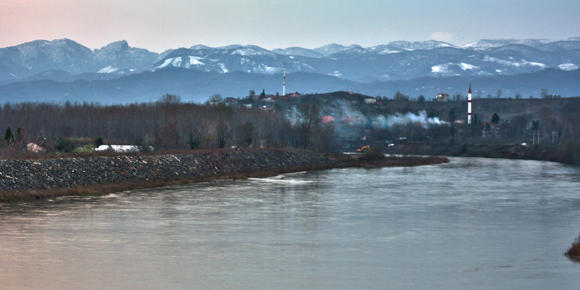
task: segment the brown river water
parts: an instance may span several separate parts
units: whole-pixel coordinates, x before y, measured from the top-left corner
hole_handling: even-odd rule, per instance
[[[549,162],[471,158],[451,158],[451,163],[407,168],[343,169],[287,174],[269,178],[216,182],[125,192],[93,197],[68,197],[24,203],[0,204],[0,289],[578,289],[580,285],[580,266],[570,261],[563,255],[580,232],[580,168]]]

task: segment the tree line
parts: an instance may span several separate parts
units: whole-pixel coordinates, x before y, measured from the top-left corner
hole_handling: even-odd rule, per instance
[[[87,102],[45,103],[6,103],[0,107],[0,129],[7,134],[18,128],[18,137],[6,137],[2,145],[3,150],[24,145],[31,142],[41,145],[50,150],[58,150],[56,146],[60,139],[75,142],[76,147],[93,144],[126,144],[139,145],[145,148],[152,146],[157,150],[182,149],[205,149],[235,147],[295,147],[323,151],[332,151],[333,129],[320,123],[318,107],[315,103],[303,103],[296,110],[296,122],[290,122],[283,112],[264,109],[234,108],[222,103],[215,105],[205,105],[181,102],[180,96],[166,94],[156,102],[108,105]]]

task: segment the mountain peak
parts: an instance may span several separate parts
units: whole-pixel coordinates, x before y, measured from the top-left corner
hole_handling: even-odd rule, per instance
[[[428,40],[426,41],[418,41],[414,42],[406,41],[395,41],[391,42],[386,46],[394,47],[405,50],[428,50],[443,47],[455,47],[454,45],[444,42],[433,40]]]
[[[312,49],[315,51],[321,54],[326,57],[336,53],[345,51],[351,48],[339,44],[333,43],[318,48]]]
[[[554,41],[550,40],[544,39],[482,39],[480,40],[463,46],[462,48],[467,49],[483,50],[493,48],[499,47],[512,44],[520,44],[532,47],[537,47]]]
[[[118,51],[117,52],[128,50],[129,48],[128,42],[125,40],[119,40],[121,41],[113,42],[98,50],[114,51]]]

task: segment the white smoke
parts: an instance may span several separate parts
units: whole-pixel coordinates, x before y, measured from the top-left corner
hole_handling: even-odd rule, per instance
[[[377,116],[377,122],[383,127],[390,127],[394,125],[419,124],[426,129],[434,125],[449,125],[449,123],[445,121],[441,120],[437,117],[429,118],[427,115],[426,111],[422,110],[415,114],[409,112],[405,114],[397,113],[385,117],[383,116]]]
[[[363,114],[353,108],[352,107],[346,100],[340,100],[336,102],[340,105],[340,106],[342,113],[345,116],[363,116]]]

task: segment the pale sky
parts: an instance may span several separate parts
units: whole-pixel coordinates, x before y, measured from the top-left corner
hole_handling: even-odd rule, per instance
[[[256,45],[269,49],[297,46],[314,48],[333,43],[345,45],[358,44],[367,47],[399,40],[416,41],[435,39],[458,45],[463,45],[482,39],[515,38],[543,38],[556,40],[580,36],[580,0],[449,0],[443,1],[421,0],[254,0],[29,0],[0,0],[0,48],[40,39],[48,40],[68,38],[93,49],[118,40],[127,40],[130,46],[144,48],[158,52],[166,50],[202,44],[214,47],[233,44]]]

